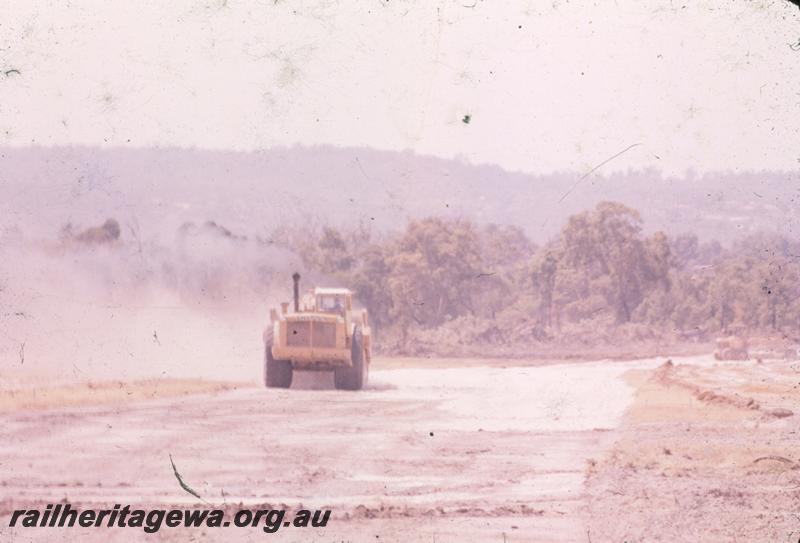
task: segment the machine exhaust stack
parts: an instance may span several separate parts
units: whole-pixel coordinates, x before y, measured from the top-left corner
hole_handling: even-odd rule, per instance
[[[292,275],[293,283],[293,288],[294,310],[296,313],[299,312],[299,281],[301,276],[297,271]]]

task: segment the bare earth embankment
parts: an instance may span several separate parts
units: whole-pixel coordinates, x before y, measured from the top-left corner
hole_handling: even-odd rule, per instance
[[[192,394],[209,393],[252,387],[251,383],[234,383],[223,381],[209,381],[198,379],[149,379],[128,382],[122,381],[109,381],[67,384],[41,387],[32,386],[7,390],[0,389],[0,413],[107,404],[123,404],[133,401],[168,398]]]
[[[653,372],[631,372],[627,378],[638,387],[634,402],[626,414],[613,450],[601,461],[588,467],[587,492],[587,534],[594,541],[746,542],[796,542],[800,537],[800,470],[800,420],[796,412],[800,404],[800,364],[783,361],[768,361],[762,364],[751,361],[721,363],[717,365],[665,365]]]

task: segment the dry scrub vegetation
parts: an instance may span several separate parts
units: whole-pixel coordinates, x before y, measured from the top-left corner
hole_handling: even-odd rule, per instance
[[[700,241],[694,233],[670,237],[661,232],[645,233],[639,212],[619,203],[605,202],[569,218],[559,234],[542,246],[534,244],[520,227],[435,217],[411,220],[404,230],[379,234],[365,226],[343,229],[313,224],[288,225],[261,235],[232,231],[217,222],[189,223],[156,239],[142,239],[136,224],[120,224],[111,218],[97,228],[62,227],[60,241],[38,242],[11,230],[4,232],[1,247],[17,253],[16,270],[38,269],[40,295],[50,287],[54,300],[77,284],[77,297],[87,289],[103,292],[96,299],[143,298],[142,292],[179,299],[186,307],[207,306],[235,310],[243,304],[259,312],[290,295],[289,273],[300,270],[305,283],[349,286],[369,312],[381,354],[418,356],[625,356],[708,349],[706,342],[720,334],[738,332],[768,336],[787,343],[796,342],[800,313],[800,242],[772,235],[748,235],[726,247],[715,241]],[[22,318],[25,303],[14,303],[21,284],[26,289],[30,280],[5,267],[0,278],[5,318]]]
[[[800,243],[778,236],[750,235],[726,247],[713,240],[702,242],[693,233],[670,238],[660,231],[646,235],[638,212],[617,202],[601,202],[596,208],[571,216],[558,235],[543,247],[533,244],[522,230],[513,226],[479,225],[469,221],[432,218],[411,221],[403,232],[374,240],[362,230],[344,232],[328,227],[276,232],[277,243],[298,252],[306,266],[355,289],[378,328],[379,345],[386,352],[419,355],[518,356],[591,353],[625,356],[630,345],[635,352],[667,351],[710,340],[720,334],[735,332],[758,333],[788,342],[796,341],[800,314]]]

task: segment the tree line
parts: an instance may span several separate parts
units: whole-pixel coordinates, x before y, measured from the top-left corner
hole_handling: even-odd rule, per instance
[[[535,245],[518,226],[477,224],[465,219],[426,218],[410,221],[403,232],[376,238],[363,228],[344,231],[330,227],[281,230],[272,239],[299,252],[306,267],[354,290],[360,303],[368,309],[378,337],[402,351],[424,336],[442,342],[497,344],[562,341],[577,337],[587,341],[602,341],[624,330],[633,339],[661,336],[687,340],[704,340],[727,333],[758,333],[780,335],[796,340],[800,330],[800,242],[782,236],[765,234],[745,235],[728,248],[713,240],[703,242],[693,233],[670,237],[662,232],[645,234],[640,213],[618,202],[602,202],[594,208],[570,217],[557,236],[544,245]]]

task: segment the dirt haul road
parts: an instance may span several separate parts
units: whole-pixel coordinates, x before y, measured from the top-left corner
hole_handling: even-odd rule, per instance
[[[21,538],[27,541],[80,540],[123,541],[142,537],[134,528],[44,529],[8,528],[10,510],[67,500],[76,507],[110,508],[117,503],[141,507],[175,506],[208,506],[180,488],[170,464],[170,454],[183,480],[213,506],[274,507],[332,509],[332,518],[325,529],[286,528],[268,536],[259,528],[160,528],[158,541],[255,540],[265,537],[282,541],[584,541],[586,534],[579,512],[588,463],[603,456],[614,440],[616,428],[634,392],[621,375],[633,367],[656,367],[663,359],[634,363],[590,363],[504,368],[404,369],[373,371],[369,389],[358,393],[330,390],[331,376],[296,375],[294,390],[251,388],[103,406],[68,407],[0,414],[0,441],[2,514],[1,539]]]

